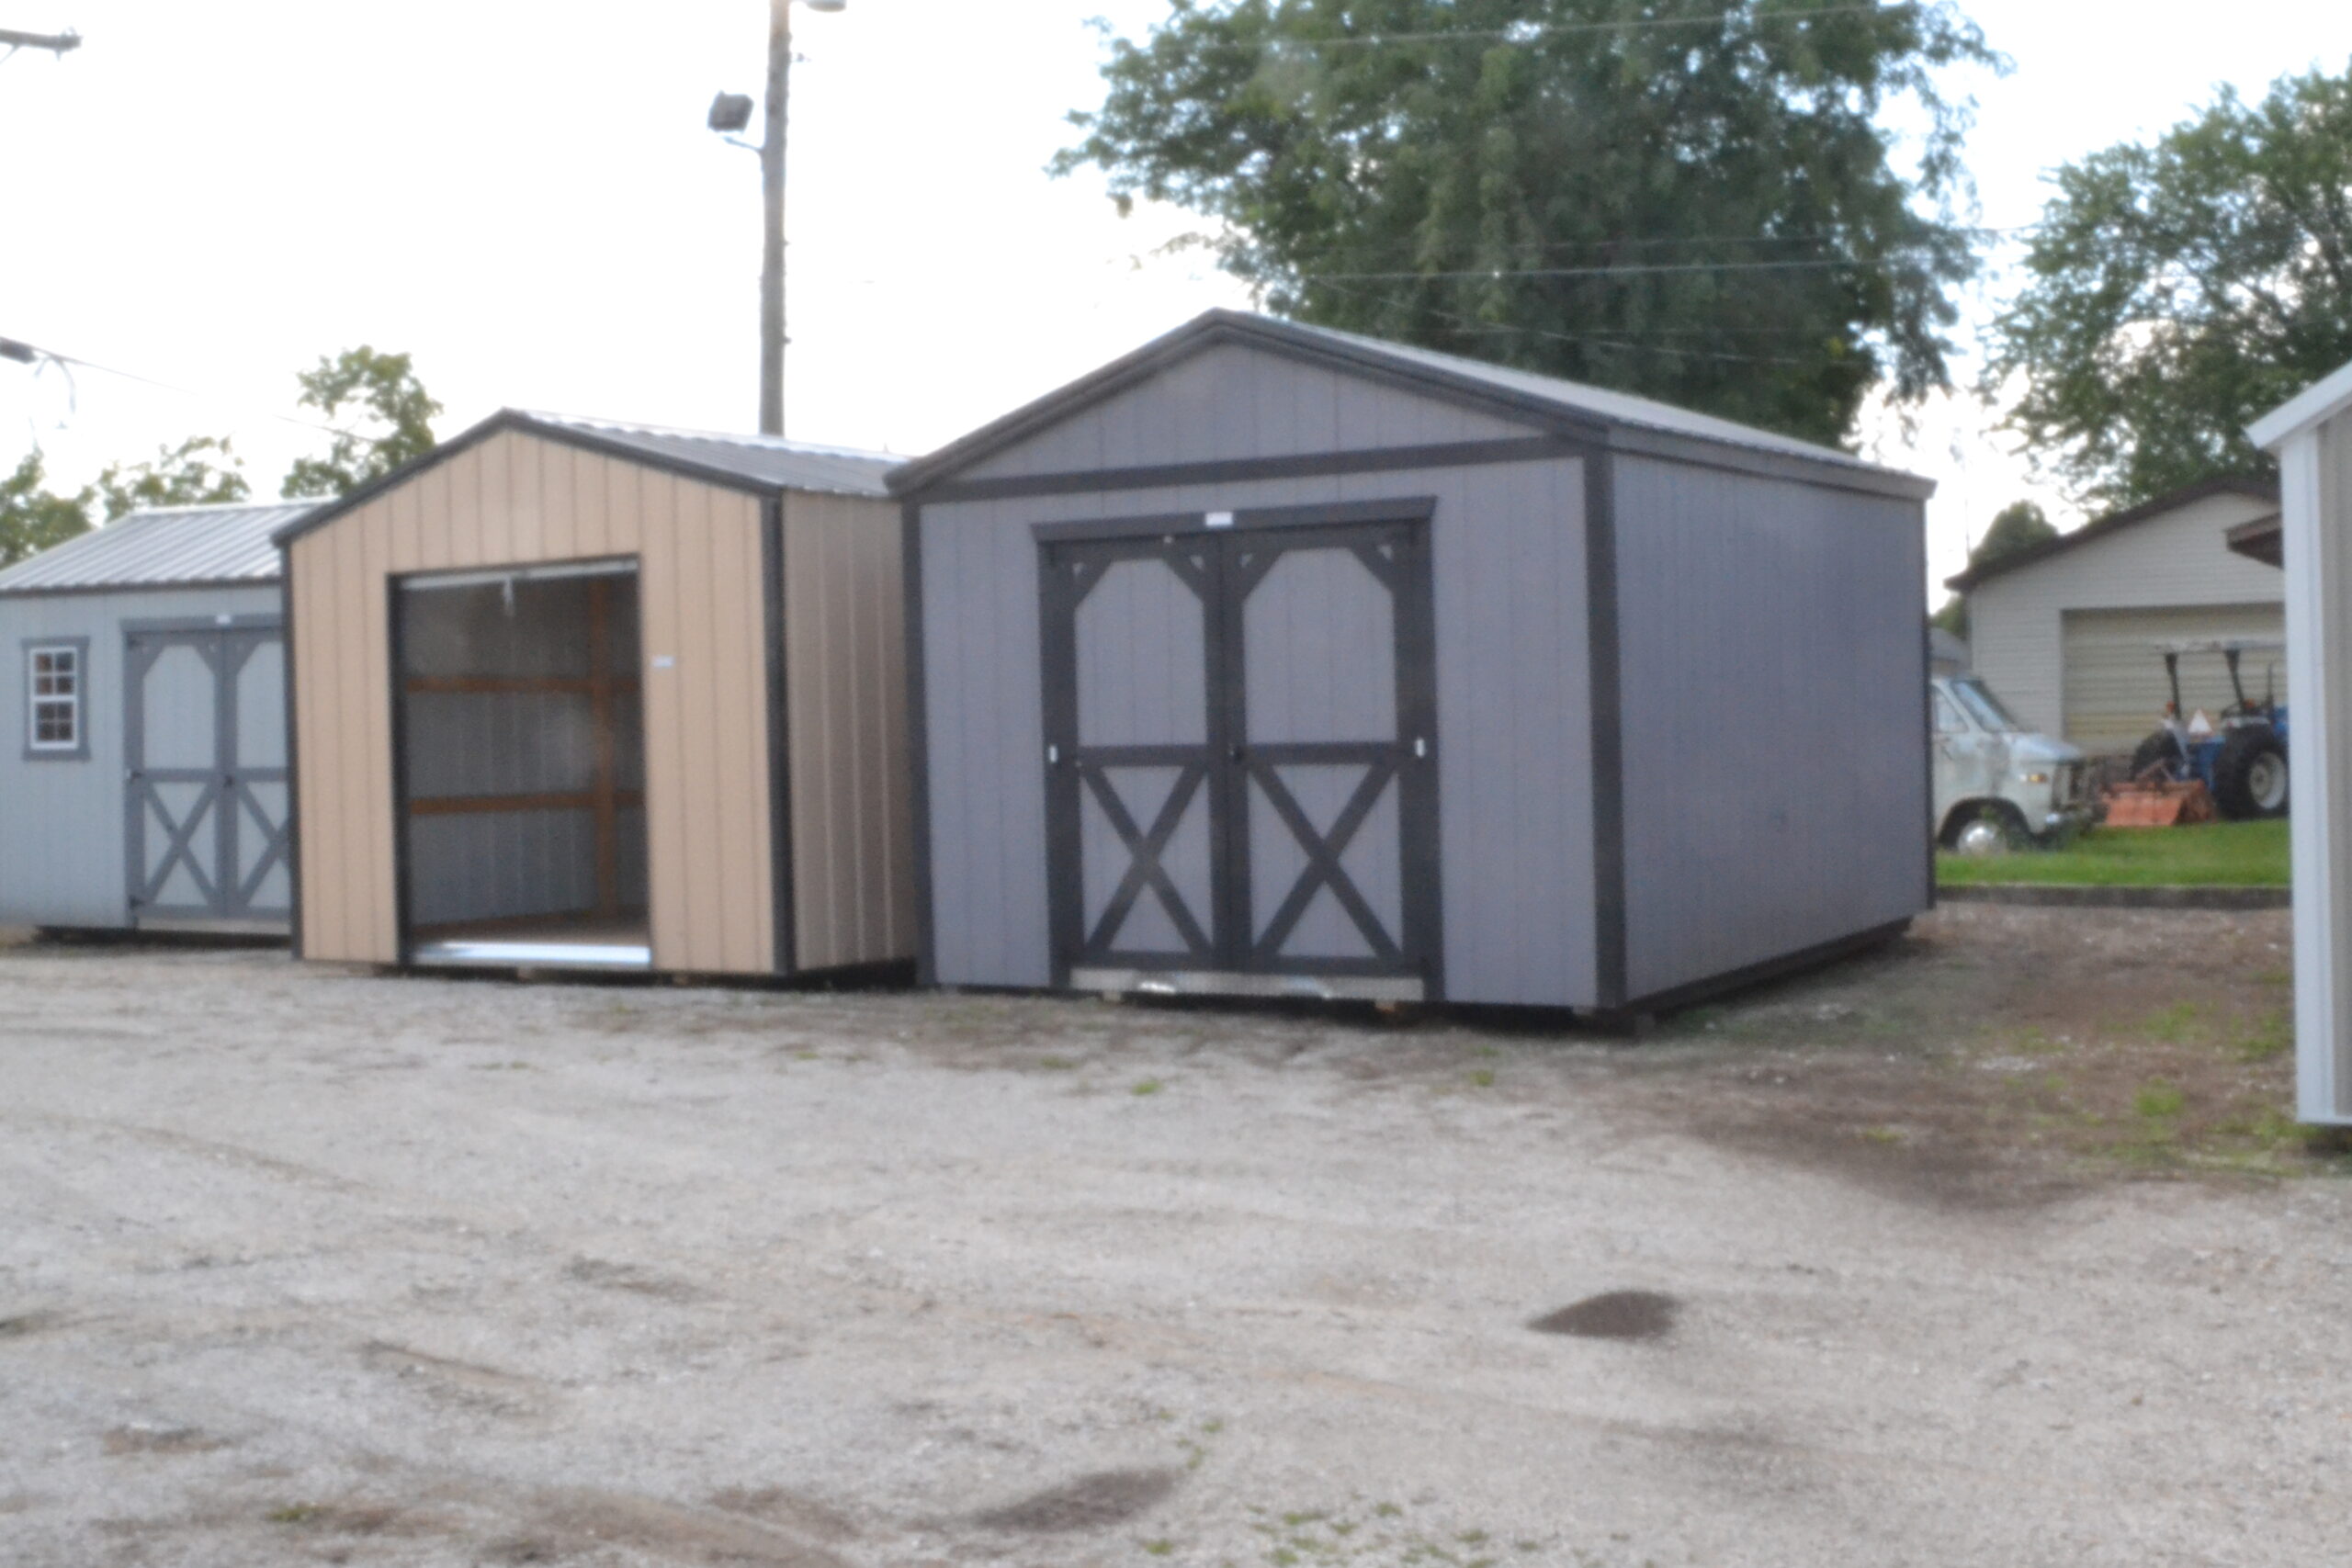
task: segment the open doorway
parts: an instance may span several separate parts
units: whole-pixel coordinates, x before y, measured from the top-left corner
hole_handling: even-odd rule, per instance
[[[401,580],[395,604],[404,916],[413,962],[504,965],[650,966],[638,581],[634,561],[600,561],[503,571],[418,576]]]

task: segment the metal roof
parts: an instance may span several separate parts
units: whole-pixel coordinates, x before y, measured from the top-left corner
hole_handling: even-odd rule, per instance
[[[737,489],[763,492],[799,491],[881,498],[889,494],[885,479],[905,461],[895,456],[793,442],[780,437],[695,431],[505,408],[368,485],[276,530],[276,542],[281,547],[367,504],[423,472],[507,431],[520,432]]]
[[[1333,341],[1450,375],[1481,382],[1609,422],[1812,459],[1878,473],[1899,472],[1861,459],[1847,452],[1631,394],[1409,345],[1303,323],[1279,322],[1286,331]]]
[[[0,595],[242,582],[272,583],[280,577],[280,558],[272,537],[275,532],[319,510],[322,502],[284,502],[143,509],[66,541],[0,572]]]
[[[1764,460],[1791,458],[1863,476],[1871,488],[1923,497],[1934,491],[1932,482],[1834,448],[1613,390],[1358,334],[1240,311],[1212,310],[1125,356],[895,472],[891,484],[900,493],[917,492],[1182,358],[1221,342],[1252,343],[1477,399],[1541,422],[1565,416],[1577,423],[1642,431],[1764,455]]]
[[[888,494],[884,476],[906,460],[896,456],[795,442],[780,437],[688,430],[527,411],[514,411],[522,421],[586,433],[614,446],[689,466],[720,471],[777,488],[879,497]]]

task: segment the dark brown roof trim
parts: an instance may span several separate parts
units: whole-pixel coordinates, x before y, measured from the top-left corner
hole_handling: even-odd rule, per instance
[[[922,502],[957,473],[1143,381],[1164,368],[1220,344],[1238,343],[1320,368],[1340,369],[1363,379],[1524,422],[1533,432],[1600,445],[1632,446],[1686,459],[1703,448],[1714,465],[1913,499],[1931,494],[1933,483],[1909,476],[1633,425],[1430,365],[1392,355],[1254,313],[1212,310],[1152,342],[889,474],[885,482],[895,495]]]
[[[684,458],[651,453],[640,447],[604,437],[593,430],[537,419],[519,410],[501,411],[376,480],[272,535],[272,539],[282,550],[300,538],[362,507],[421,474],[504,432],[513,431],[726,489],[763,497],[782,494],[791,486],[761,481],[733,471],[697,464]]]
[[[2275,503],[2280,495],[2276,481],[2257,477],[2239,475],[2211,479],[2092,523],[1979,568],[1973,568],[1946,580],[1946,587],[1963,593],[1984,582],[2190,503],[2222,494],[2235,494]]]
[[[2276,513],[2234,525],[2225,532],[2225,542],[2232,551],[2276,568],[2283,567],[2283,516]]]

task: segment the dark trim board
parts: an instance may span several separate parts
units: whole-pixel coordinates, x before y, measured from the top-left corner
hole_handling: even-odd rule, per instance
[[[289,955],[298,962],[304,957],[304,907],[300,797],[300,761],[294,596],[281,586],[284,647],[283,670],[287,754],[288,825],[286,857],[289,879]]]
[[[1597,444],[1618,441],[1670,453],[1683,461],[1702,451],[1713,464],[1920,500],[1933,491],[1932,483],[1823,450],[1820,456],[1665,429],[1516,387],[1477,373],[1478,366],[1458,370],[1399,345],[1356,340],[1278,319],[1227,310],[1214,310],[1091,373],[896,471],[885,480],[894,494],[923,500],[944,499],[953,477],[1089,407],[1106,400],[1176,364],[1219,345],[1238,344],[1319,369],[1335,370],[1383,386],[1523,423],[1533,431]],[[1603,400],[1613,395],[1570,387]]]
[[[119,628],[124,635],[245,631],[284,631],[288,617],[281,612],[223,615],[153,618],[119,622]]]
[[[915,904],[918,984],[927,987],[938,985],[931,840],[932,809],[926,681],[927,641],[924,634],[922,504],[910,501],[902,505],[902,573],[907,662],[910,801],[913,815],[910,850]]]
[[[792,824],[790,718],[785,588],[784,502],[781,497],[769,497],[761,503],[761,543],[768,709],[774,969],[780,976],[794,974],[797,967],[795,873],[790,839]]]
[[[1914,917],[1905,918],[1683,986],[1633,998],[1617,1007],[1595,1010],[1586,1016],[1603,1027],[1617,1027],[1690,1008],[1710,999],[1821,967],[1883,946],[1904,936],[1912,925]]]
[[[1603,1009],[1623,1005],[1628,988],[1626,853],[1622,678],[1613,463],[1605,453],[1586,463],[1587,622],[1590,734],[1592,845],[1596,988]]]
[[[1544,461],[1592,451],[1599,443],[1585,436],[1539,435],[1523,438],[1357,450],[1340,450],[1285,456],[944,482],[919,496],[923,504],[1274,480],[1289,479]]]
[[[512,431],[721,488],[758,496],[774,496],[792,487],[782,483],[758,480],[728,470],[703,466],[597,435],[594,431],[536,418],[521,411],[501,410],[462,433],[365,486],[276,532],[271,537],[283,550],[310,534],[361,508],[424,472],[459,456],[496,435]]]
[[[1428,523],[1434,515],[1437,504],[1435,497],[1411,496],[1348,502],[1234,510],[1230,512],[1168,513],[1032,525],[1032,534],[1041,544],[1149,538],[1179,535],[1227,533],[1233,530],[1324,526],[1372,523]],[[1210,516],[1226,516],[1230,522],[1211,525]]]
[[[401,630],[401,578],[390,574],[382,581],[387,615],[388,661],[385,697],[390,708],[390,760],[393,802],[391,830],[393,834],[395,964],[405,968],[413,964],[416,935],[412,926],[411,800],[408,785],[405,667]]]

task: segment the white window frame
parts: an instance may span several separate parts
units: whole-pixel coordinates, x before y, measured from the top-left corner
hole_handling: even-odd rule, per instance
[[[28,639],[24,645],[25,690],[27,697],[26,756],[31,760],[79,760],[88,757],[88,702],[89,658],[87,638]],[[70,717],[71,736],[66,740],[41,738],[43,716],[52,716],[62,704]],[[40,668],[43,660],[70,660],[70,669],[43,671]],[[62,677],[68,688],[61,692],[53,688]],[[42,691],[44,682],[51,683],[51,690]]]

